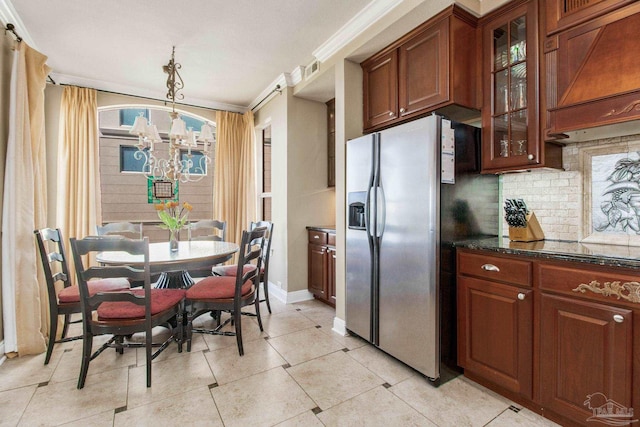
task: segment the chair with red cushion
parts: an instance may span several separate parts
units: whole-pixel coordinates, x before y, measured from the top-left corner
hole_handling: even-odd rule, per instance
[[[251,222],[250,227],[250,231],[258,227],[266,227],[267,231],[266,230],[264,249],[262,255],[262,267],[260,271],[260,277],[259,281],[263,284],[263,287],[265,298],[260,300],[260,302],[266,302],[268,311],[270,314],[271,312],[268,289],[268,282],[269,264],[270,250],[272,239],[273,227],[273,223],[268,221],[260,221],[258,222]],[[214,266],[212,269],[212,274],[219,276],[236,276],[237,265],[223,265],[221,266]]]
[[[162,352],[174,339],[178,341],[178,351],[182,351],[182,322],[183,304],[185,291],[181,289],[152,289],[150,281],[149,252],[148,237],[141,240],[133,240],[122,237],[101,237],[91,236],[83,239],[70,239],[80,291],[83,320],[83,350],[81,370],[77,386],[80,390],[84,385],[90,362],[108,347],[116,348],[120,354],[125,347],[142,347],[146,348],[147,387],[151,387],[151,374],[152,360]],[[142,261],[142,266],[138,268],[127,266],[85,266],[84,256],[90,254],[105,251],[123,251]],[[125,291],[90,294],[89,283],[94,279],[103,278],[124,277],[130,280],[144,282],[144,288]],[[152,343],[152,327],[165,326],[171,330],[171,334],[163,343]],[[107,342],[92,354],[92,342],[95,335],[114,335]],[[138,332],[145,332],[145,343],[125,342],[124,337]],[[176,317],[177,331],[172,330],[170,323]],[[159,347],[153,354],[152,347]],[[91,316],[95,310],[96,316]]]
[[[187,329],[186,333],[187,351],[191,351],[192,332],[205,333],[216,335],[235,335],[240,356],[244,355],[241,328],[242,307],[254,304],[259,325],[261,332],[263,328],[260,316],[258,295],[259,275],[262,259],[261,254],[263,250],[266,230],[263,226],[250,231],[243,231],[236,276],[210,276],[199,281],[186,291],[187,319]],[[193,320],[210,311],[218,313],[218,323],[216,329],[193,328]],[[223,311],[231,312],[231,317],[221,324],[219,315]],[[235,333],[221,330],[231,321],[235,325]]]
[[[60,343],[80,339],[83,335],[67,337],[69,325],[78,321],[71,322],[71,314],[81,313],[79,288],[71,284],[62,235],[59,229],[44,228],[44,229],[34,231],[48,290],[50,320],[48,344],[44,365],[49,363],[55,343]],[[90,293],[125,290],[129,288],[129,282],[122,278],[91,281],[89,288]],[[58,324],[58,319],[60,315],[64,316],[64,321],[61,338],[56,340]],[[62,284],[56,290],[57,283]]]

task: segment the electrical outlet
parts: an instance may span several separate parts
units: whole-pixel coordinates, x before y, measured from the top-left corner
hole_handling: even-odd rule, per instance
[[[282,289],[282,283],[281,281],[277,281],[277,284],[278,288]]]

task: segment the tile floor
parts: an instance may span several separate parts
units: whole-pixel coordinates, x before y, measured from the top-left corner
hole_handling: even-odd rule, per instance
[[[331,308],[314,301],[288,305],[273,301],[273,314],[263,314],[264,332],[260,333],[255,318],[243,318],[245,356],[239,358],[234,337],[195,335],[191,353],[178,353],[174,344],[153,361],[153,383],[151,388],[145,388],[145,365],[143,349],[128,349],[122,356],[108,350],[91,363],[84,390],[77,390],[76,385],[80,362],[81,341],[58,344],[48,366],[43,366],[44,354],[7,360],[0,367],[0,426],[172,426],[178,424],[210,426],[454,426],[550,426],[554,424],[525,409],[518,410],[515,404],[461,376],[435,389],[424,377],[358,338],[339,336],[331,331],[334,313]],[[200,322],[212,322],[209,317]]]

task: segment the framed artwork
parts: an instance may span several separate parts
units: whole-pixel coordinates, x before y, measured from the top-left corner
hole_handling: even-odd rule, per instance
[[[640,141],[615,143],[582,149],[581,162],[584,173],[583,236],[582,242],[591,243],[601,243],[640,246]]]

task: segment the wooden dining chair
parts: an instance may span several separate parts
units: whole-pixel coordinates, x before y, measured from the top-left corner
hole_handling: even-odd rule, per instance
[[[111,222],[113,223],[108,223],[102,226],[96,226],[97,236],[112,235],[120,235],[124,237],[139,239],[143,239],[143,232],[142,223],[120,222]]]
[[[241,308],[254,303],[260,331],[263,331],[259,308],[258,289],[259,272],[262,260],[261,254],[264,246],[265,227],[260,227],[250,231],[243,231],[239,252],[239,259],[236,276],[209,276],[196,283],[186,291],[187,324],[186,333],[187,351],[190,351],[193,332],[217,335],[235,335],[240,356],[244,354],[242,339],[241,319],[242,315]],[[217,312],[217,325],[215,329],[193,328],[193,320],[207,312]],[[220,323],[220,313],[224,311],[230,312],[232,316],[224,322]],[[229,322],[233,322],[235,332],[221,331]]]
[[[50,319],[48,343],[44,364],[48,364],[52,354],[54,344],[80,339],[82,335],[67,337],[69,325],[78,321],[71,322],[71,314],[81,312],[79,288],[71,284],[68,265],[62,235],[59,229],[44,228],[34,231],[47,286]],[[130,284],[126,279],[120,278],[93,281],[90,285],[88,291],[92,295],[98,292],[118,291],[128,289]],[[56,340],[59,316],[65,316],[60,340]]]
[[[152,289],[150,281],[149,252],[148,236],[141,240],[123,238],[91,236],[83,239],[70,239],[80,291],[84,338],[83,342],[82,363],[77,388],[83,389],[90,362],[107,348],[112,347],[122,354],[124,347],[144,347],[146,351],[146,368],[147,387],[151,387],[151,374],[152,360],[160,354],[175,338],[178,342],[178,352],[182,351],[182,329],[183,303],[185,291],[181,289]],[[123,265],[93,266],[86,266],[82,256],[103,251],[125,251],[133,257],[143,257],[143,268],[135,268]],[[126,291],[90,294],[89,285],[96,278],[125,277],[130,280],[141,281],[145,284],[143,289],[134,289]],[[163,342],[156,344],[152,342],[152,328],[163,325],[170,329],[172,334]],[[95,335],[114,335],[104,344],[92,354],[92,342]],[[145,343],[132,343],[125,341],[124,337],[138,332],[145,332]],[[173,330],[170,323],[174,318],[177,325],[177,331]],[[153,353],[152,347],[160,347]],[[96,317],[91,316],[95,310]]]
[[[187,227],[188,233],[188,241],[197,240],[226,241],[226,221],[210,220],[201,220],[199,221],[190,223]],[[202,230],[207,230],[208,234],[202,234]]]
[[[267,308],[269,313],[272,313],[269,300],[268,285],[269,261],[270,257],[273,228],[273,223],[268,221],[250,222],[250,231],[258,227],[266,227],[267,230],[265,236],[265,247],[262,253],[262,267],[260,271],[260,283],[262,283],[265,298],[260,300],[260,302],[266,302]],[[228,265],[214,266],[212,269],[212,274],[219,276],[236,276],[237,264],[233,265]]]

